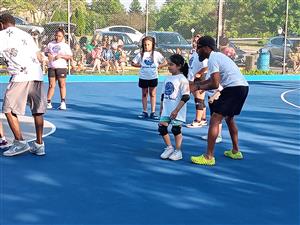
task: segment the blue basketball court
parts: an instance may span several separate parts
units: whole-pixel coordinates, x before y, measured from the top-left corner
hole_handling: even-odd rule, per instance
[[[46,120],[55,125],[56,131],[44,139],[46,146],[46,156],[40,157],[27,153],[11,158],[0,156],[1,177],[0,190],[0,224],[129,224],[169,225],[182,224],[299,224],[300,154],[300,81],[299,76],[266,80],[260,77],[249,77],[250,89],[249,95],[241,115],[236,119],[239,129],[239,146],[244,155],[244,160],[236,161],[224,157],[223,152],[231,147],[231,141],[224,121],[223,142],[215,146],[216,167],[198,166],[190,162],[190,155],[201,154],[205,151],[206,143],[199,138],[207,133],[207,126],[197,129],[183,128],[183,160],[175,162],[160,160],[160,155],[164,147],[162,138],[157,133],[157,122],[137,119],[137,115],[141,112],[141,92],[137,85],[137,77],[81,77],[69,77],[67,86],[67,111],[49,110],[45,116]],[[194,118],[194,104],[192,98],[188,103],[188,121]],[[58,88],[53,99],[54,106],[59,106]],[[0,89],[4,92],[6,78],[2,78]],[[161,83],[157,95],[158,101],[161,91]]]

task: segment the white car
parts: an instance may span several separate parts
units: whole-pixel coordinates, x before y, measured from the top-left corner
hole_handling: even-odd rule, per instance
[[[117,25],[115,26],[111,26],[100,29],[96,29],[94,33],[98,33],[100,31],[104,32],[107,31],[111,31],[125,33],[130,37],[133,42],[139,42],[143,35],[142,33],[137,30],[133,28],[128,26]]]

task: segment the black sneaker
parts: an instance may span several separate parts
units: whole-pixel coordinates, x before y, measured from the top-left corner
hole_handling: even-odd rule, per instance
[[[138,118],[143,119],[145,119],[149,117],[147,112],[142,112],[139,116],[138,114]]]
[[[156,112],[152,112],[150,115],[150,118],[154,120],[159,120],[159,117],[154,113]]]

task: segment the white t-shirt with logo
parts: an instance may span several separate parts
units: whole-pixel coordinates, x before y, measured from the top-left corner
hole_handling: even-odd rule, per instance
[[[199,61],[199,57],[197,53],[198,52],[193,52],[193,53],[190,59],[189,58],[189,63],[188,80],[192,82],[193,82],[197,73],[198,72],[203,68],[207,67],[208,65],[208,61],[206,58],[205,60],[201,62]]]
[[[220,73],[221,78],[220,85],[224,88],[228,87],[241,86],[248,86],[248,83],[245,78],[240,71],[240,70],[234,62],[234,61],[222,53],[212,51],[209,57],[208,62],[208,73],[211,74],[218,72]]]
[[[53,41],[48,44],[46,52],[47,52],[53,55],[53,57],[57,56],[58,55],[67,55],[72,56],[72,52],[69,45],[64,42],[60,42],[58,43],[55,41]],[[67,60],[61,58],[53,61],[49,61],[49,65],[48,63],[49,68],[66,68],[68,67]]]
[[[31,35],[15,27],[10,27],[0,32],[0,56],[4,57],[8,64],[8,71],[11,76],[11,82],[39,81],[43,81],[43,75],[40,63],[37,58],[37,53],[39,50],[33,39]]]
[[[162,54],[156,51],[154,51],[153,54],[153,58],[150,56],[152,56],[152,52],[144,52],[143,57],[143,59],[141,59],[141,53],[137,54],[135,58],[132,61],[137,64],[138,62],[141,66],[139,74],[140,78],[140,79],[149,80],[155,79],[158,78],[158,66],[165,61],[165,59],[162,55]]]
[[[163,104],[163,108],[161,116],[164,117],[162,116],[170,117],[170,115],[178,105],[183,95],[190,95],[189,85],[188,81],[184,75],[183,74],[179,74],[177,75],[167,76],[162,88],[162,94],[164,94]],[[178,113],[176,120],[178,120],[184,122],[186,121],[186,117],[187,107],[185,103],[184,105]]]

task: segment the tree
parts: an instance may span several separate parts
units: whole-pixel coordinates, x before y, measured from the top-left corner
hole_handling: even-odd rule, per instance
[[[142,8],[140,4],[139,0],[132,0],[132,1],[129,8],[129,13],[142,13]]]

